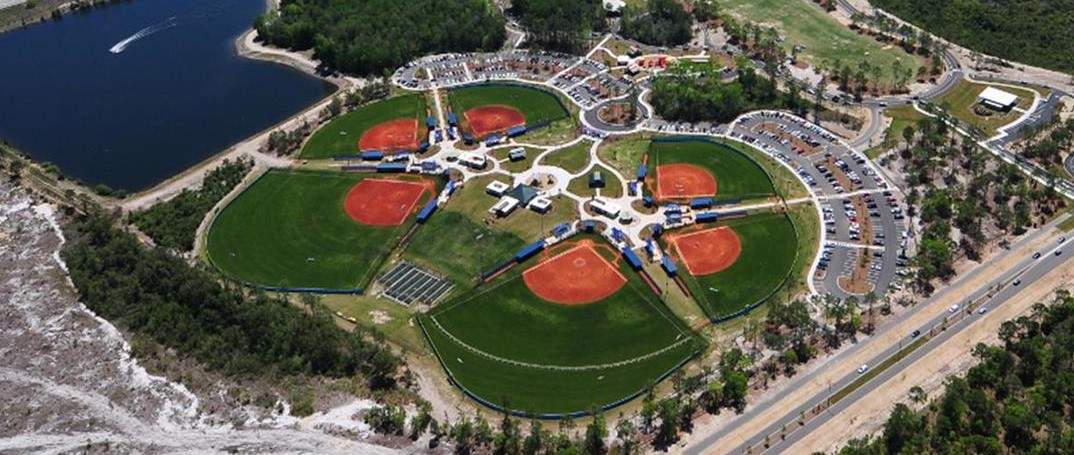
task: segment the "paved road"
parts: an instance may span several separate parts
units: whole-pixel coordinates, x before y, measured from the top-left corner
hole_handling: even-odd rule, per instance
[[[725,438],[733,437],[744,442],[728,453],[743,453],[748,445],[761,443],[765,435],[774,433],[784,426],[795,422],[801,412],[812,409],[827,399],[827,390],[801,403],[780,418],[770,420],[770,424],[761,432],[751,435],[735,434],[742,421],[753,419],[767,412],[774,406],[782,405],[786,397],[797,389],[796,384],[807,384],[818,381],[817,377],[826,372],[826,368],[817,368],[810,372],[796,377],[772,396],[765,397],[764,401],[748,407],[745,413],[724,425],[701,441],[685,449],[684,454],[697,455],[703,453],[716,442]],[[1056,257],[1048,251],[1042,251],[1041,260],[1033,260],[1026,246],[1045,234],[1066,217],[1061,217],[1040,230],[1017,242],[1010,251],[1025,255],[1025,259],[1002,273],[1000,277],[987,283],[964,297],[964,302],[984,295],[994,284],[1007,282],[1028,267],[1033,266],[1022,278],[1022,287],[1030,286],[1043,272],[1068,263],[1074,252],[1074,247],[1067,244],[1063,255]],[[855,370],[858,366],[841,364],[841,358],[849,357],[878,340],[883,340],[887,334],[920,312],[929,309],[931,303],[946,297],[957,289],[958,283],[972,280],[989,266],[985,265],[976,268],[925,301],[896,316],[890,323],[886,323],[872,336],[839,352],[827,361],[830,365],[847,369],[847,374],[839,381],[832,383],[832,391],[839,390],[858,376]],[[875,358],[870,360],[869,364],[876,365],[899,349],[900,345],[891,345]],[[860,398],[879,383],[874,379],[861,390],[862,394],[852,394]],[[906,365],[904,361],[887,370],[894,374]],[[948,316],[945,312],[936,316],[926,328]],[[937,338],[926,345],[939,345],[945,338]],[[777,450],[784,450],[779,447],[773,446]],[[990,305],[997,305],[990,301]]]
[[[930,321],[927,327],[939,326],[947,317],[952,320],[947,329],[942,331],[919,348],[884,371],[831,407],[829,411],[807,422],[805,426],[795,431],[784,440],[774,443],[768,451],[759,453],[782,453],[828,422],[834,414],[841,412],[856,402],[866,397],[879,386],[899,375],[902,370],[934,351],[955,335],[966,329],[976,321],[979,314],[972,309],[961,309],[959,315],[944,313],[938,315]],[[1021,280],[1019,285],[1008,285],[976,308],[992,309],[1005,303],[1023,289],[1031,286],[1038,280],[1051,271],[1062,266],[1071,267],[1070,259],[1074,256],[1074,248],[1061,248],[1067,245],[1057,245],[1054,251],[1063,253],[1057,257],[1052,251],[1042,252],[1042,256],[1036,260],[1029,259],[1023,261],[1015,268],[998,279],[988,283],[988,287],[979,290],[972,295],[973,300],[986,294],[987,288],[997,284],[1008,283],[1016,277]],[[852,365],[847,365],[848,374],[833,385],[833,390],[838,390],[854,381],[859,376]],[[867,364],[876,366],[896,351],[890,348]],[[828,397],[826,393],[819,396],[814,396],[810,403],[823,402]],[[798,416],[790,416],[792,421]]]

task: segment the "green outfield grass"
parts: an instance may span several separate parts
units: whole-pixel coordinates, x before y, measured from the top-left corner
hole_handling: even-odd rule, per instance
[[[742,251],[737,261],[728,268],[718,273],[697,277],[690,276],[683,265],[680,269],[680,274],[691,290],[702,309],[712,318],[731,314],[768,297],[782,285],[794,266],[798,241],[794,226],[784,214],[762,213],[743,218],[721,222],[713,226],[730,226],[739,236],[742,246]]]
[[[645,388],[672,367],[689,356],[696,347],[692,333],[653,294],[636,273],[621,265],[620,269],[629,280],[628,284],[607,299],[586,305],[568,306],[546,302],[530,292],[521,276],[524,269],[537,264],[537,260],[530,260],[473,292],[442,304],[428,313],[424,327],[445,365],[461,386],[489,402],[500,404],[506,399],[512,409],[538,413],[586,411],[616,401]],[[680,342],[685,337],[691,339],[667,352],[626,365],[578,371],[550,370],[535,365],[547,365],[576,367],[608,364],[637,358]],[[459,342],[492,356],[532,365],[519,365],[475,354],[467,350]]]
[[[593,143],[587,140],[583,140],[576,144],[553,151],[543,157],[540,164],[559,167],[571,174],[575,174],[582,171],[589,163],[590,159],[589,151]]]
[[[300,156],[305,159],[318,159],[331,158],[337,155],[351,155],[359,153],[358,142],[364,132],[376,125],[388,121],[412,118],[419,121],[419,134],[426,131],[424,121],[427,112],[425,97],[420,94],[410,94],[387,99],[364,106],[334,119],[320,128],[313,134],[302,148]]]
[[[481,223],[475,222],[462,213],[449,210],[442,210],[433,215],[411,238],[403,254],[404,258],[440,273],[446,275],[465,287],[470,287],[475,283],[474,279],[482,272],[490,270],[511,258],[527,244],[521,238],[511,233],[489,227]]]
[[[733,15],[764,25],[773,26],[786,38],[781,44],[788,53],[796,44],[806,47],[798,56],[815,64],[833,62],[837,59],[853,68],[858,68],[860,62],[865,61],[882,69],[882,80],[888,83],[893,80],[892,73],[893,62],[899,60],[904,68],[909,67],[915,70],[925,63],[922,57],[906,53],[901,47],[882,44],[870,37],[859,34],[840,23],[814,3],[800,0],[725,0],[719,5]]]
[[[740,198],[745,199],[769,197],[776,193],[773,185],[762,167],[750,158],[730,146],[697,140],[686,142],[651,142],[648,150],[649,185],[653,185],[657,179],[658,166],[662,164],[682,163],[695,165],[706,169],[717,179],[717,199],[727,199]]]
[[[212,263],[230,277],[262,286],[311,287],[334,289],[359,289],[366,286],[409,222],[397,227],[378,227],[362,225],[352,220],[344,211],[343,204],[348,191],[358,182],[372,175],[297,171],[274,171],[266,174],[229,204],[215,219],[207,234],[207,253]]]
[[[507,84],[479,84],[450,90],[449,95],[450,104],[454,112],[461,116],[467,110],[478,107],[492,105],[500,105],[512,107],[518,110],[525,116],[527,125],[533,125],[540,122],[557,120],[568,116],[569,112],[561,104],[556,96],[544,89],[535,87]]]

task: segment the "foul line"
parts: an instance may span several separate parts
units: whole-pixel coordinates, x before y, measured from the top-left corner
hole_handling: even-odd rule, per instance
[[[523,272],[523,276],[546,266],[566,255],[572,253],[576,250],[583,249],[587,249],[602,262],[604,266],[612,270],[625,284],[628,280],[620,271],[602,256],[593,249],[590,245],[585,244],[576,246],[568,250],[543,261],[535,266],[530,268]]]

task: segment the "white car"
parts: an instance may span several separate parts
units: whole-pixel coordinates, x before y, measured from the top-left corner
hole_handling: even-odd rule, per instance
[[[958,311],[959,307],[958,303],[954,305],[953,305],[948,309],[949,313],[954,313]]]
[[[857,371],[859,374],[863,374],[867,371],[869,367],[867,364],[864,364],[859,367],[858,367]]]

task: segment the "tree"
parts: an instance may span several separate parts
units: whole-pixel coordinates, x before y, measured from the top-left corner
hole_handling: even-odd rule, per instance
[[[625,419],[621,418],[617,423],[616,427],[616,431],[620,444],[620,454],[625,455],[632,455],[636,449],[636,442],[637,430],[635,424],[629,419]]]
[[[664,448],[668,447],[678,439],[678,428],[680,407],[680,403],[678,399],[674,397],[662,399],[659,404],[660,424],[654,443],[658,448]]]
[[[588,455],[603,455],[606,450],[604,440],[608,435],[607,429],[603,414],[595,413],[592,421],[586,427],[585,438],[583,448],[583,452]]]
[[[530,424],[529,433],[523,441],[522,453],[525,455],[538,455],[544,450],[545,442],[547,436],[542,424],[539,420],[531,420]]]

